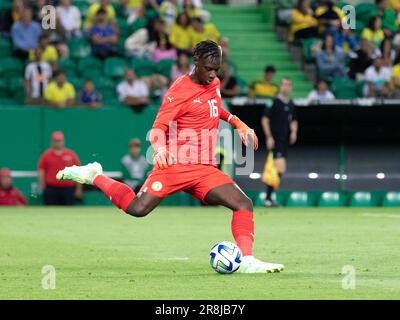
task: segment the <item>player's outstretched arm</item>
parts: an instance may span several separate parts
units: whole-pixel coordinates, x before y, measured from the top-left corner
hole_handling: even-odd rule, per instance
[[[250,136],[254,143],[254,150],[258,150],[258,139],[253,129],[250,128],[236,116],[221,108],[220,111],[220,119],[221,119],[229,123],[237,130],[240,137],[242,141],[245,146],[248,146],[249,139],[249,135]]]

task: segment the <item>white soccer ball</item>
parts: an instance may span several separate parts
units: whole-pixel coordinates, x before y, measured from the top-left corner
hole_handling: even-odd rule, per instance
[[[238,270],[240,266],[242,259],[242,254],[240,248],[236,244],[227,241],[223,241],[213,246],[210,253],[210,263],[212,268],[217,272],[227,274],[232,273]]]

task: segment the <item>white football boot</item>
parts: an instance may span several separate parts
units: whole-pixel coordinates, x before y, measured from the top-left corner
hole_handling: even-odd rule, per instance
[[[241,264],[237,272],[240,273],[272,273],[279,272],[283,271],[284,267],[284,265],[264,262],[257,259],[252,256],[246,256],[242,258],[242,260]]]
[[[101,165],[97,162],[93,162],[88,164],[84,166],[79,166],[73,165],[75,166],[66,167],[58,172],[56,176],[57,180],[69,180],[77,182],[83,184],[92,184],[95,177],[100,174],[103,174],[103,170]]]

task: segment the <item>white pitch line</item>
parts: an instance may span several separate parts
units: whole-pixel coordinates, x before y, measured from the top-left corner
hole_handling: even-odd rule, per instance
[[[186,261],[190,259],[187,257],[171,257],[166,259],[167,260],[182,261]]]
[[[363,214],[362,215],[362,216],[369,217],[375,217],[392,218],[396,218],[400,219],[400,214],[392,214],[376,213],[365,213]]]

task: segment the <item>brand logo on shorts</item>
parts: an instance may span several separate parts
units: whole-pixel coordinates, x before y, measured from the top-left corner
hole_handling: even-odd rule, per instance
[[[160,191],[162,188],[163,187],[161,182],[159,181],[155,181],[151,186],[152,190],[156,191]]]

